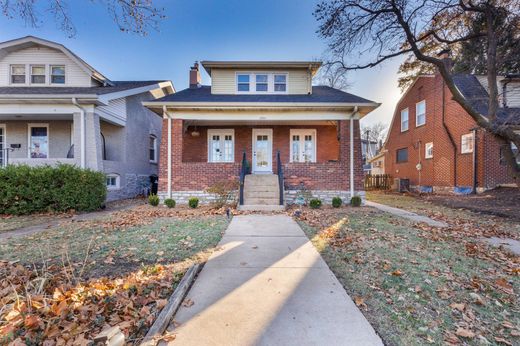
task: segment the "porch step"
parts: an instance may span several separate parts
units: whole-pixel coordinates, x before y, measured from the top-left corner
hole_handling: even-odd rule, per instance
[[[273,174],[255,174],[251,175],[246,175],[244,183],[244,205],[250,205],[275,206],[279,206],[279,189],[278,176]]]
[[[282,211],[286,208],[285,207],[281,205],[242,205],[237,209],[244,211]]]

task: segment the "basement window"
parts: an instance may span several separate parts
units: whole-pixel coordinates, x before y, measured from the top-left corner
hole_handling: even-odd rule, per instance
[[[108,190],[112,190],[119,189],[120,187],[120,179],[119,175],[115,174],[108,174],[106,177],[106,185]]]

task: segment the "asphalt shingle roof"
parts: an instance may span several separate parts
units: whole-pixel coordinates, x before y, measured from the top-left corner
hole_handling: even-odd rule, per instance
[[[374,102],[346,92],[325,86],[313,86],[311,95],[304,94],[300,95],[288,94],[242,94],[238,95],[234,94],[211,94],[211,86],[202,86],[198,88],[189,88],[153,101],[158,103],[165,102],[267,102],[310,103],[314,102],[319,103],[376,103]]]
[[[455,84],[462,94],[480,114],[487,116],[488,114],[488,94],[486,90],[478,80],[476,76],[471,74],[457,74],[453,76]],[[520,108],[509,107],[507,108],[499,108],[497,112],[497,119],[501,122],[511,124],[520,124]]]
[[[0,87],[0,95],[7,95],[11,94],[16,95],[44,95],[48,94],[57,95],[72,95],[76,94],[95,95],[101,95],[116,92],[142,87],[159,83],[164,82],[163,80],[159,81],[112,81],[114,86],[84,87],[53,87],[49,86],[41,87]]]

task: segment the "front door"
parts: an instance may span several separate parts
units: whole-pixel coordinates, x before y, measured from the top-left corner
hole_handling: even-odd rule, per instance
[[[272,129],[253,129],[253,158],[252,167],[253,173],[272,173],[272,143],[273,133]]]

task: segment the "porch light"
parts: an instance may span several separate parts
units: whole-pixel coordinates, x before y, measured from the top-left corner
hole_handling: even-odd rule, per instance
[[[194,137],[198,137],[200,136],[200,132],[195,128],[191,133],[191,136]]]

